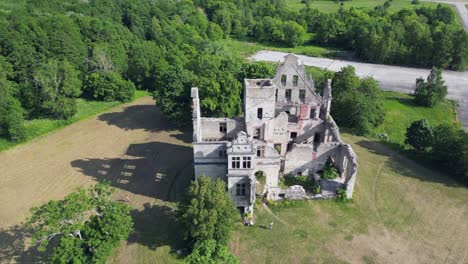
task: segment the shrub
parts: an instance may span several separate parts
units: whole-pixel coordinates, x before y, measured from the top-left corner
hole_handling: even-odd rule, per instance
[[[336,199],[339,201],[346,201],[348,200],[346,190],[341,188],[336,191]]]
[[[211,264],[215,263],[232,264],[238,264],[239,260],[233,255],[229,251],[228,247],[224,244],[220,243],[213,239],[208,239],[210,240],[205,240],[200,242],[196,244],[192,253],[185,259],[188,264]]]
[[[406,136],[405,143],[411,145],[415,150],[423,151],[431,147],[433,139],[433,134],[432,129],[426,119],[421,119],[423,120],[418,120],[411,123],[410,127],[407,128],[406,132]]]
[[[334,179],[338,177],[339,175],[339,173],[337,169],[334,165],[332,159],[329,157],[325,165],[324,171],[322,175],[322,178],[327,179]]]
[[[313,187],[312,192],[315,194],[320,194],[321,192],[321,188],[320,184],[315,184],[317,185]]]
[[[303,189],[310,190],[314,187],[314,181],[309,179],[309,178],[310,177],[306,176],[285,175],[280,181],[280,186],[283,186],[287,188],[287,187],[295,185],[300,185],[305,188]]]
[[[412,0],[411,4],[416,5],[420,4],[420,1],[418,0]]]

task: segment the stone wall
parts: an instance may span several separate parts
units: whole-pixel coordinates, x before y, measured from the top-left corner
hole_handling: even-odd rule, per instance
[[[237,132],[245,130],[245,126],[241,118],[207,118],[201,117],[201,129],[203,137],[203,140],[218,139],[224,139],[222,138],[231,139],[236,136]],[[220,130],[220,123],[226,123],[227,127],[226,133],[222,133]]]

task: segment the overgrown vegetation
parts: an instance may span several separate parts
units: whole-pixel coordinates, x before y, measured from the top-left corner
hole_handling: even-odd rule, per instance
[[[323,171],[322,178],[327,179],[334,179],[338,177],[339,175],[337,168],[335,166],[330,156],[327,160]]]
[[[284,188],[287,188],[294,185],[300,185],[305,188],[304,189],[308,191],[312,191],[312,189],[315,185],[315,182],[306,175],[302,175],[298,176],[294,175],[284,175],[280,180],[279,185]]]
[[[133,221],[130,215],[131,207],[112,198],[113,189],[106,183],[95,185],[87,190],[79,189],[59,201],[51,201],[41,206],[31,209],[32,215],[26,223],[34,230],[33,241],[38,247],[39,251],[45,251],[49,246],[53,247],[49,262],[54,263],[104,263],[121,241],[127,239],[133,227]]]

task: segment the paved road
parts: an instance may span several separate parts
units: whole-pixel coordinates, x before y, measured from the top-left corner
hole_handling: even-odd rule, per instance
[[[455,6],[460,17],[461,17],[462,23],[466,31],[468,31],[468,9],[466,5],[468,5],[468,2],[466,1],[454,2],[456,1],[444,1],[440,0],[442,1],[432,1],[435,2],[449,4],[453,5]]]
[[[415,80],[420,77],[426,77],[429,73],[428,69],[413,68],[394,66],[356,62],[313,57],[298,55],[299,59],[306,65],[319,67],[334,71],[339,71],[343,66],[351,65],[356,68],[356,73],[361,77],[372,77],[379,81],[382,89],[387,90],[405,93],[413,93],[415,86]],[[448,98],[456,100],[459,105],[458,109],[460,121],[468,132],[468,71],[464,72],[444,71],[443,76],[448,87]],[[262,50],[253,55],[250,59],[257,61],[271,61],[275,62],[282,61],[286,53],[273,51]]]

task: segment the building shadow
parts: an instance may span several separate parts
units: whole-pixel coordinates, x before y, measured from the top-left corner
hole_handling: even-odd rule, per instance
[[[161,246],[169,245],[172,250],[176,250],[184,247],[185,246],[178,222],[176,220],[175,211],[169,207],[161,205],[153,205],[146,203],[143,210],[140,211],[135,209],[130,212],[134,222],[134,229],[127,240],[129,244],[136,243],[147,247],[153,250]]]
[[[136,194],[143,195],[166,201],[178,201],[187,187],[191,180],[193,175],[193,159],[192,148],[163,142],[147,142],[149,143],[131,144],[128,148],[125,156],[121,158],[92,158],[75,160],[71,162],[72,167],[77,169],[84,174],[93,178],[99,182],[108,181],[113,187],[127,191]]]
[[[121,112],[111,112],[102,114],[98,116],[98,120],[103,121],[110,125],[116,126],[122,129],[127,130],[131,130],[142,129],[146,131],[151,131],[153,132],[165,130],[175,130],[178,128],[169,121],[165,119],[159,108],[154,105],[132,105],[127,107]]]
[[[463,185],[457,182],[441,170],[437,162],[427,160],[414,152],[402,149],[398,150],[393,149],[381,142],[370,140],[362,140],[356,143],[357,145],[366,149],[375,154],[388,157],[387,164],[390,169],[406,177],[415,178],[422,181],[440,183],[450,187],[464,187]],[[358,155],[358,163],[359,161],[359,153]]]

